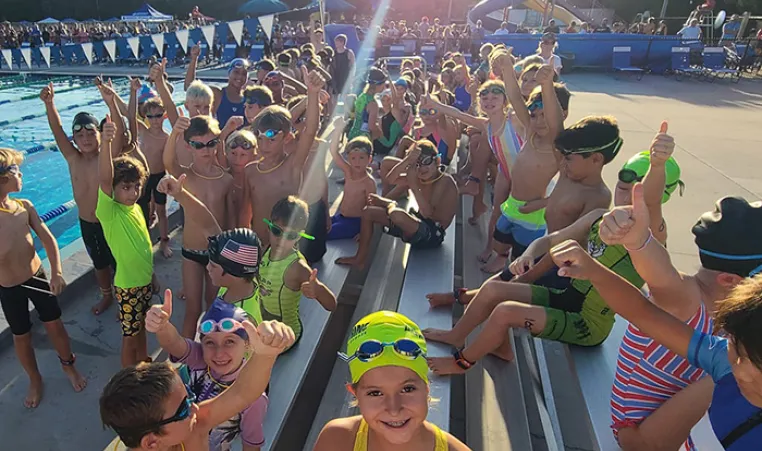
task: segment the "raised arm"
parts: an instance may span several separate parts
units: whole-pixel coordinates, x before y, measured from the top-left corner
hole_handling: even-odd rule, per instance
[[[54,90],[53,83],[51,82],[41,90],[40,97],[45,105],[49,126],[53,134],[57,146],[64,157],[68,160],[72,158],[80,156],[79,152],[69,139],[63,128],[61,119],[54,103]]]
[[[163,154],[163,162],[168,173],[177,178],[184,170],[177,160],[176,155],[176,147],[178,139],[183,139],[183,133],[190,125],[190,119],[185,117],[181,109],[178,107],[178,119],[175,125],[173,126],[172,131],[166,142]]]
[[[171,126],[174,127],[179,116],[177,112],[178,109],[172,98],[167,82],[163,76],[166,65],[166,59],[162,59],[161,64],[152,65],[150,73],[150,78],[154,80],[155,86],[167,114]]]
[[[130,77],[130,97],[126,116],[128,117],[129,127],[133,140],[137,141],[139,133],[140,132],[137,117],[137,94],[141,87],[141,83],[139,79]]]
[[[429,96],[423,96],[421,100],[421,108],[435,108],[447,116],[455,119],[467,125],[477,128],[486,133],[487,123],[488,125],[488,119],[483,117],[476,117],[466,113],[462,112],[456,108],[448,105],[445,105],[441,103]]]
[[[543,105],[543,111],[549,128],[550,134],[554,139],[563,129],[563,113],[557,96],[553,79],[554,74],[552,66],[544,65],[536,72],[536,80],[540,83],[541,87]]]
[[[156,334],[157,339],[161,347],[169,353],[172,357],[179,358],[188,354],[189,350],[189,343],[178,332],[170,320],[172,313],[172,290],[166,289],[164,293],[164,304],[151,306],[146,314],[145,323],[146,331]]]
[[[308,84],[307,102],[306,123],[305,129],[300,135],[295,154],[295,166],[301,170],[306,161],[319,128],[320,115],[319,94],[324,85],[324,81],[320,75],[314,71],[308,73],[306,68],[302,67],[302,74]]]
[[[393,84],[390,90],[391,94],[392,106],[391,111],[394,118],[397,123],[403,128],[408,119],[410,113],[409,109],[403,107],[405,106],[404,98],[400,96],[396,88]]]
[[[124,137],[126,133],[126,126],[123,120],[117,104],[116,103],[116,94],[113,88],[96,78],[96,84],[101,94],[103,99],[107,106],[112,120],[116,127],[116,136],[111,145],[113,155],[118,156],[124,151]]]
[[[99,154],[98,166],[99,170],[99,184],[101,189],[107,196],[112,197],[113,191],[113,169],[112,142],[116,135],[116,126],[112,123],[110,115],[106,117],[106,123],[104,123],[101,139],[101,148]]]
[[[392,169],[387,176],[387,179],[390,184],[398,184],[401,178],[405,176],[408,169],[414,165],[417,161],[420,152],[416,147],[414,142],[406,153],[404,158],[396,165]],[[404,139],[399,145],[403,145]]]
[[[184,90],[186,91],[196,78],[196,70],[199,56],[201,50],[199,41],[190,49],[189,61],[189,65],[186,74],[184,82]],[[158,84],[158,79],[153,79],[154,82]],[[167,105],[164,106],[168,109]]]
[[[515,59],[512,54],[507,53],[497,58],[494,63],[500,66],[502,74],[502,79],[505,85],[506,90],[506,94],[514,112],[522,125],[528,130],[530,126],[530,115],[525,103],[525,99],[521,93],[514,67],[515,63]]]
[[[655,238],[661,243],[667,243],[667,226],[663,217],[662,206],[662,198],[665,192],[666,178],[666,163],[674,151],[675,144],[673,138],[667,134],[668,128],[668,123],[663,120],[659,132],[652,141],[650,149],[650,167],[643,181],[645,203],[648,208],[650,219],[650,228]]]
[[[294,89],[297,95],[301,95],[306,94],[308,89],[306,85],[303,83],[290,76],[283,71],[280,72],[285,84]]]
[[[341,137],[346,126],[346,122],[342,116],[337,116],[332,123],[334,128],[331,136],[329,149],[334,162],[338,168],[344,172],[347,176],[350,174],[351,168],[339,151],[341,141]]]
[[[213,215],[203,203],[184,188],[184,184],[187,174],[183,174],[176,178],[171,175],[167,175],[159,182],[158,191],[171,196],[179,202],[187,213],[194,218],[194,222],[198,224],[206,237],[210,237],[218,235],[223,231]]]

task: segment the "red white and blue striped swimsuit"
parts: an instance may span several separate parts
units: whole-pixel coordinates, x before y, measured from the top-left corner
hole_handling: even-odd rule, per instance
[[[629,324],[620,346],[611,401],[612,428],[616,437],[620,428],[635,426],[640,423],[665,402],[688,385],[698,380],[704,375],[703,371],[689,364],[686,360],[644,335],[634,326]],[[713,332],[713,320],[702,301],[701,306],[687,323],[695,330],[709,334]],[[690,435],[680,450],[697,451]]]
[[[524,141],[519,137],[514,128],[509,115],[506,119],[502,134],[495,136],[489,122],[487,127],[488,137],[488,142],[493,153],[497,160],[499,169],[506,179],[510,181],[511,177],[510,172],[514,161],[521,149]]]

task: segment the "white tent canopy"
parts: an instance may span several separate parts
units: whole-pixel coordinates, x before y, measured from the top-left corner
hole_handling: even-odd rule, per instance
[[[157,10],[145,2],[143,6],[131,14],[122,16],[120,20],[127,22],[164,22],[173,20],[173,16],[162,13]]]
[[[60,23],[60,21],[51,17],[47,17],[49,18],[46,18],[37,22],[39,24],[55,24]]]

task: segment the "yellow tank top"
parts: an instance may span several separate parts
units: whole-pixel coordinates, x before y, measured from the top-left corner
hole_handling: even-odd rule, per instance
[[[292,328],[298,340],[302,332],[302,326],[299,316],[299,307],[301,296],[301,290],[294,291],[285,285],[285,274],[289,267],[298,260],[304,259],[303,255],[296,250],[285,258],[276,261],[270,260],[270,249],[268,248],[260,263],[260,299],[262,320],[276,320],[284,323]]]
[[[368,451],[368,425],[364,419],[361,419],[360,426],[358,429],[354,446],[354,451]],[[435,446],[434,451],[448,451],[448,446],[446,434],[435,425],[431,424],[431,426],[434,430],[435,434]]]
[[[261,311],[259,301],[259,290],[255,288],[254,293],[248,298],[230,303],[243,309],[247,314],[252,322],[256,325],[260,324],[262,321]],[[218,292],[217,298],[225,302],[226,302],[223,297],[227,291],[227,287],[221,287]]]

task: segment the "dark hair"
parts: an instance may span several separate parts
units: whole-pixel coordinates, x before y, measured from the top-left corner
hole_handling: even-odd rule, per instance
[[[416,148],[420,151],[422,155],[434,156],[438,156],[438,150],[430,140],[426,139],[423,139],[416,141]]]
[[[253,128],[256,130],[268,130],[266,129],[280,130],[286,133],[291,132],[291,122],[292,118],[288,109],[278,105],[271,105],[261,111],[254,120]]]
[[[173,385],[178,377],[176,371],[166,362],[159,363],[143,363],[122,369],[113,376],[104,388],[99,400],[101,420],[104,426],[110,428],[116,432],[123,443],[129,448],[139,448],[141,439],[149,433],[161,434],[161,427],[155,428],[150,428],[151,424],[159,423],[165,414],[164,404],[172,390]]]
[[[613,160],[621,147],[620,132],[616,119],[611,116],[588,116],[560,132],[555,141],[555,148],[563,149],[568,153],[578,153],[586,158],[595,153],[600,153],[604,156],[603,165],[607,164]],[[599,150],[592,151],[593,147]]]
[[[307,96],[302,94],[303,95],[297,95],[290,98],[288,100],[286,104],[286,107],[289,111],[298,104],[298,103],[307,98]]]
[[[359,136],[354,138],[347,143],[345,147],[345,153],[348,154],[354,150],[360,150],[367,153],[372,157],[373,153],[373,144],[370,139],[364,136]]]
[[[454,60],[449,60],[445,62],[443,66],[443,69],[454,69],[457,65]]]
[[[275,64],[271,61],[268,59],[263,59],[258,62],[255,66],[256,70],[264,70],[268,72],[273,71],[275,68]]]
[[[278,222],[286,224],[288,228],[296,230],[303,230],[308,226],[309,212],[309,207],[307,203],[295,196],[291,195],[278,201],[272,208],[270,221],[274,222]]]
[[[114,159],[113,164],[114,168],[113,187],[115,187],[120,183],[137,183],[143,186],[148,176],[147,171],[143,164],[137,159],[128,155],[124,155]]]
[[[292,60],[297,60],[300,58],[301,54],[300,50],[296,48],[290,48],[292,49],[287,49],[285,52],[289,54],[291,56]]]
[[[282,52],[284,53],[279,54],[277,58],[280,65],[281,64],[290,64],[292,59],[290,54],[286,52]]]
[[[197,116],[192,118],[191,117],[189,128],[184,131],[183,137],[186,142],[197,136],[202,136],[211,133],[211,134],[220,135],[221,131],[220,130],[218,121],[210,116]]]
[[[301,57],[304,59],[313,58],[315,55],[315,53],[313,49],[311,48],[305,48],[307,49],[302,49],[301,53]]]
[[[274,103],[273,94],[271,90],[267,86],[261,85],[256,85],[254,86],[250,86],[245,89],[243,95],[244,99],[255,99],[257,104],[262,107],[266,107],[271,105]]]
[[[304,43],[300,48],[300,49],[302,53],[303,54],[309,50],[309,51],[314,52],[315,48],[313,44],[311,43]]]
[[[718,303],[716,312],[714,325],[715,333],[722,331],[727,333],[739,351],[739,356],[745,356],[758,368],[762,369],[762,323],[762,273],[752,277],[746,278],[735,287],[726,299]]]
[[[557,98],[560,105],[563,111],[568,111],[571,94],[569,90],[567,89],[565,84],[558,83],[554,83],[554,87]],[[532,91],[525,105],[529,106],[536,102],[542,101],[542,86],[538,86]]]

